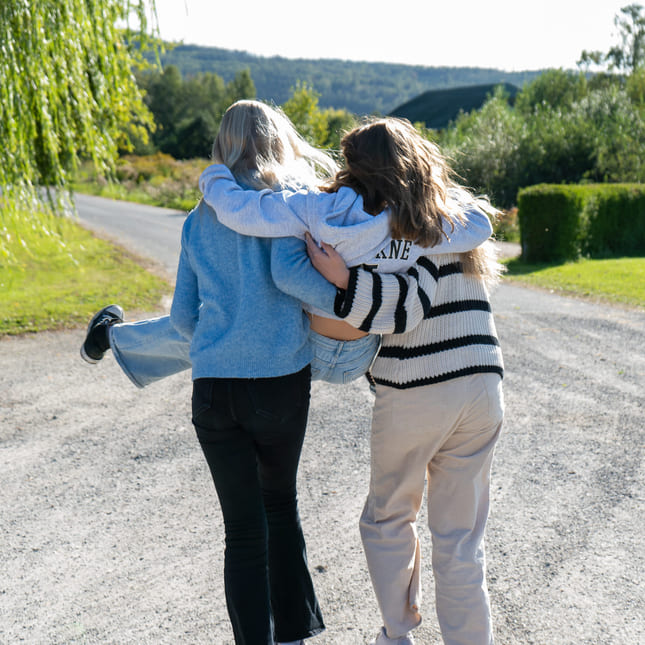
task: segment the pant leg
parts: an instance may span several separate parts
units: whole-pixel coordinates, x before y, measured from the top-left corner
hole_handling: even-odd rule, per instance
[[[228,379],[199,379],[194,382],[193,395],[193,421],[200,444],[211,472],[224,518],[225,534],[224,578],[227,607],[237,645],[273,645],[273,620],[271,610],[267,560],[267,529],[261,490],[257,470],[256,452],[253,437],[239,422],[233,408],[233,382]]]
[[[416,521],[422,502],[427,464],[433,451],[437,451],[445,435],[439,431],[433,432],[428,431],[427,407],[422,392],[428,388],[415,388],[403,390],[377,385],[371,432],[371,466],[369,492],[360,521],[361,538],[375,594],[380,608],[387,634],[391,638],[401,637],[421,622],[420,546],[417,534]]]
[[[273,643],[273,632],[278,641],[298,640],[318,633],[325,629],[307,565],[305,545],[297,507],[296,484],[297,468],[306,426],[309,398],[310,372],[307,368],[298,374],[269,379],[201,379],[195,382],[193,405],[194,422],[220,498],[226,529],[225,576],[227,606],[238,645]],[[267,629],[271,631],[271,640],[267,640]]]
[[[433,542],[433,570],[435,579],[437,615],[445,645],[491,645],[494,641],[486,578],[484,535],[489,507],[490,472],[494,449],[501,429],[503,417],[503,401],[501,379],[495,374],[483,374],[472,377],[461,385],[471,388],[471,404],[465,408],[455,430],[430,462],[428,470],[428,520]]]
[[[476,375],[433,385],[402,390],[377,385],[372,425],[370,489],[360,524],[362,540],[374,588],[388,636],[396,638],[417,626],[421,620],[419,609],[421,590],[419,571],[420,553],[415,523],[422,499],[426,471],[473,407],[473,401],[481,399],[482,379],[488,380],[488,375]],[[498,406],[493,403],[489,414],[488,397],[484,396],[487,405],[484,411],[476,405],[478,415],[474,421],[480,432],[492,413],[498,425],[501,420]],[[457,488],[472,488],[470,472],[466,472],[460,477],[458,467],[452,484]],[[439,510],[433,502],[433,517],[439,512],[449,518],[453,508],[449,493],[446,489],[446,496]]]
[[[191,368],[189,353],[190,343],[176,331],[170,322],[169,315],[157,318],[110,326],[109,336],[110,346],[119,365],[127,376],[137,387],[142,388],[156,381],[171,375]]]
[[[321,380],[336,384],[346,384],[363,376],[371,368],[381,344],[381,336],[370,334],[356,340],[344,341],[328,338],[310,329],[309,334],[309,342],[313,351],[313,356],[311,364],[312,374],[312,380]]]
[[[308,367],[302,372],[277,379],[259,379],[248,382],[249,394],[249,408],[259,417],[254,423],[259,475],[268,526],[269,542],[269,577],[276,641],[289,642],[313,636],[325,628],[309,571],[305,543],[298,510],[296,483],[298,465],[306,427],[310,393],[310,371]]]

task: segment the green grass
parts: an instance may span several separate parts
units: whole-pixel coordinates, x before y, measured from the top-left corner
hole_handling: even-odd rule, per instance
[[[116,162],[115,181],[109,181],[97,176],[89,163],[82,165],[72,186],[73,191],[114,199],[186,211],[192,210],[202,196],[198,186],[199,175],[210,162],[204,159],[184,160],[176,160],[165,154],[159,153],[151,156],[123,156]]]
[[[507,261],[508,272],[504,279],[519,283],[553,290],[559,293],[577,296],[639,308],[645,308],[645,258],[628,257],[612,259],[582,259],[576,262],[570,262],[563,264],[527,264],[518,259]]]
[[[0,230],[5,247],[11,252],[11,262],[6,258],[0,265],[0,336],[77,327],[86,323],[94,312],[112,302],[117,302],[127,310],[151,311],[159,308],[162,296],[172,292],[172,288],[163,280],[147,271],[121,249],[97,238],[68,218],[49,218],[55,221],[55,231],[50,222],[41,227],[25,217],[19,224],[12,222],[11,230]]]

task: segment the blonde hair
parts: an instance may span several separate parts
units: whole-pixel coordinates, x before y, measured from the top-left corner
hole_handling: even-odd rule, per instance
[[[241,100],[232,104],[224,114],[212,151],[213,161],[227,165],[239,182],[256,189],[303,188],[314,188],[337,171],[339,167],[330,155],[311,146],[297,132],[291,122],[280,109],[255,100]]]
[[[438,147],[423,137],[407,120],[389,117],[369,120],[346,134],[341,141],[341,149],[347,166],[323,189],[329,192],[337,191],[341,186],[349,186],[363,197],[365,210],[374,215],[389,207],[391,235],[395,238],[411,239],[423,247],[433,247],[444,237],[449,239],[449,233],[443,230],[444,222],[448,222],[452,233],[456,222],[465,223],[468,210],[478,208],[494,219],[498,212],[485,197],[477,197],[455,181],[453,172]],[[465,274],[481,277],[489,286],[497,282],[504,268],[496,261],[493,245],[489,243],[459,256]]]

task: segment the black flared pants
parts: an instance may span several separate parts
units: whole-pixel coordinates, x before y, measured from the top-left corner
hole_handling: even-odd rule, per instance
[[[273,645],[274,641],[285,642],[306,638],[322,631],[324,626],[307,563],[306,550],[297,506],[296,476],[307,420],[310,392],[310,371],[308,367],[300,372],[282,377],[258,379],[195,379],[193,386],[193,423],[213,478],[224,517],[226,543],[224,569],[226,602],[237,645]]]

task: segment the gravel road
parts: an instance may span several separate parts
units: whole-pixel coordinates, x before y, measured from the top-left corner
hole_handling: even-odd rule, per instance
[[[222,579],[223,527],[211,480],[189,422],[190,377],[183,373],[139,391],[132,386],[109,355],[99,366],[86,365],[78,355],[84,329],[0,339],[0,644],[45,644],[228,645],[233,642],[225,608]],[[487,536],[489,582],[497,642],[501,645],[637,645],[645,643],[643,469],[643,407],[645,400],[645,312],[613,308],[504,284],[494,293],[493,304],[506,363],[506,423],[494,463],[491,513]],[[369,426],[372,397],[363,380],[345,387],[314,383],[311,412],[299,477],[301,508],[311,568],[328,630],[310,641],[312,645],[361,645],[380,627],[379,615],[364,564],[357,523],[367,487]],[[424,622],[417,632],[418,645],[441,643],[434,614],[429,535],[422,516],[419,527],[424,548]]]

